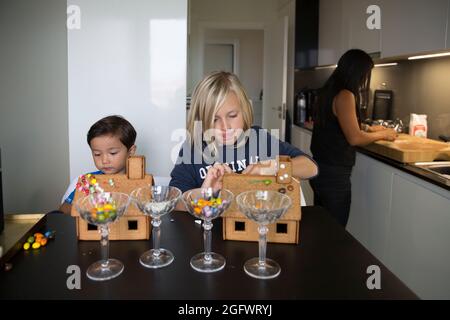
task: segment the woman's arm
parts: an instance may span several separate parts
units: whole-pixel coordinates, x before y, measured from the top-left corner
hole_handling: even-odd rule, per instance
[[[372,132],[365,132],[360,129],[357,118],[354,94],[347,90],[343,90],[334,98],[333,108],[333,112],[336,116],[346,139],[351,146],[363,146],[378,140],[383,140],[394,141],[397,136],[396,130],[390,129],[385,129]]]

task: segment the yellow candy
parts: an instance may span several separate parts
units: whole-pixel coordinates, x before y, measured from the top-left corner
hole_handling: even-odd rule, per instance
[[[112,208],[114,207],[110,204],[107,204],[104,206],[104,210],[107,211],[114,209]]]
[[[94,178],[92,179],[91,180],[91,184],[95,185],[97,182],[98,181]]]
[[[24,250],[28,250],[30,247],[30,243],[26,242],[25,244],[24,242],[23,248]]]
[[[32,245],[32,248],[35,249],[39,249],[41,246],[42,245],[38,242],[34,242]]]

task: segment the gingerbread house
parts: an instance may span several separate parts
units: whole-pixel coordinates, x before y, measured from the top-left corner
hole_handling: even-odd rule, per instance
[[[269,190],[276,191],[289,195],[292,201],[292,205],[282,218],[276,222],[268,225],[269,231],[267,235],[268,242],[283,243],[299,243],[299,236],[301,215],[300,190],[300,181],[292,176],[292,164],[290,158],[286,156],[278,156],[277,161],[278,172],[274,175],[267,176],[259,175],[229,174],[224,175],[223,182],[223,188],[230,190],[236,196],[243,192],[253,190]],[[233,202],[223,216],[223,238],[226,240],[251,241],[258,241],[259,237],[257,229],[258,225],[249,219],[239,211],[236,201]]]
[[[145,156],[132,156],[127,159],[126,174],[102,175],[89,176],[90,181],[95,181],[98,187],[107,192],[121,192],[129,194],[134,190],[141,187],[149,186],[153,184],[153,179],[152,175],[145,174]],[[123,216],[110,226],[109,240],[136,240],[149,239],[150,236],[151,224],[150,218],[142,214],[141,212],[134,204],[130,203],[129,207]],[[100,240],[100,235],[98,231],[97,226],[89,224],[79,216],[79,214],[74,205],[72,205],[71,214],[76,220],[77,236],[79,240]],[[84,196],[83,191],[78,188],[76,189],[73,204],[80,198]],[[83,177],[79,177],[80,184]]]

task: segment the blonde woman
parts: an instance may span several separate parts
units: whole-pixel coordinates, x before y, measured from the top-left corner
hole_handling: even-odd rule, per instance
[[[245,90],[236,75],[225,72],[214,72],[198,83],[194,90],[191,101],[191,107],[187,124],[187,138],[181,150],[176,164],[171,173],[170,185],[178,188],[184,192],[188,190],[201,187],[219,189],[222,185],[222,178],[224,174],[233,172],[245,174],[274,174],[274,161],[277,155],[286,155],[292,157],[293,167],[293,175],[301,179],[308,179],[317,175],[318,169],[314,161],[298,149],[285,142],[279,140],[262,128],[252,126],[253,120],[253,111]]]

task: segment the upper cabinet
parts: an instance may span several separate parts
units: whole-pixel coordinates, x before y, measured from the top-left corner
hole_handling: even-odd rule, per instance
[[[344,4],[343,0],[319,0],[319,26],[318,65],[325,65],[336,64],[341,55],[345,52],[347,45],[347,34],[345,31],[345,25],[343,11]]]
[[[447,19],[447,28],[446,32],[447,36],[446,43],[446,48],[449,49],[450,49],[450,0],[449,0],[448,4]]]
[[[308,69],[317,66],[318,60],[318,32],[319,22],[318,24],[319,16],[319,0],[296,0],[295,36],[295,68],[300,69]]]
[[[356,48],[361,49],[369,53],[376,53],[381,51],[381,42],[380,29],[374,28],[370,30],[367,26],[367,22],[369,18],[373,13],[367,13],[367,9],[372,5],[380,6],[380,0],[345,0],[343,8],[344,20],[346,24],[344,27],[347,33],[347,49]]]
[[[381,58],[417,54],[448,49],[450,48],[450,0],[319,0],[319,18],[318,65],[336,64],[340,56],[347,50],[353,48],[358,48],[370,53],[380,52]],[[380,29],[370,29],[367,24],[379,13]],[[367,13],[369,7],[375,5],[378,12],[370,10]]]
[[[447,21],[449,0],[379,0],[381,9],[381,19],[382,23],[381,30],[382,35],[381,40],[381,47],[382,57],[388,57],[432,51],[441,50],[445,49]]]

